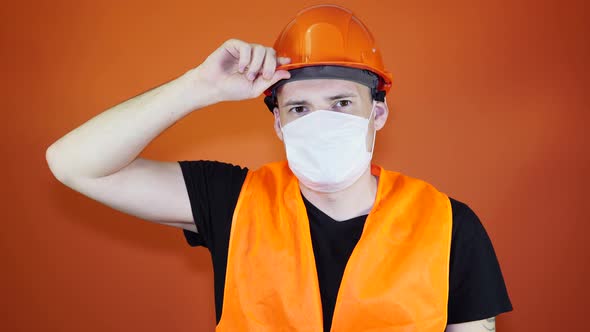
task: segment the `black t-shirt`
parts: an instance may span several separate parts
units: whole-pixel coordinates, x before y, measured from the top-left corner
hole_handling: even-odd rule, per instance
[[[450,260],[449,291],[447,324],[451,324],[479,320],[495,316],[501,313],[513,310],[495,252],[490,239],[476,214],[464,203],[450,197],[453,221]],[[214,287],[217,324],[221,316],[231,223],[234,209],[248,169],[222,162],[197,160],[199,161],[178,161],[182,170],[192,209],[193,216],[199,233],[183,230],[189,246],[206,246],[211,253],[214,272]],[[324,330],[329,332],[337,294],[346,263],[361,234],[367,215],[357,217],[344,221],[335,221],[312,204],[302,194],[309,219],[311,236],[316,263],[324,317]]]

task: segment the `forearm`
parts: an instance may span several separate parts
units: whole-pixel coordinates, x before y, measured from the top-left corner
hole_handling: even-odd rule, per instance
[[[169,82],[119,104],[99,114],[67,134],[52,144],[47,150],[46,157],[52,172],[61,178],[82,177],[102,177],[116,172],[134,160],[147,145],[162,132],[193,111],[214,103],[218,101],[215,92],[199,78],[198,69],[192,69],[181,76]]]

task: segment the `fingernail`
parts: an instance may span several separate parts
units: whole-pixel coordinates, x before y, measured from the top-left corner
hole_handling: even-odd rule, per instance
[[[249,80],[253,80],[255,76],[255,74],[253,73],[249,73],[247,76]]]

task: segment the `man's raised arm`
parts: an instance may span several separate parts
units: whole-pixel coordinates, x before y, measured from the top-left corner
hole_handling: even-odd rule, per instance
[[[139,154],[149,143],[166,129],[193,111],[221,101],[247,99],[257,97],[268,87],[281,79],[290,77],[288,71],[275,71],[278,64],[288,63],[288,59],[276,58],[273,48],[232,39],[227,41],[211,54],[201,65],[188,71],[179,77],[102,112],[56,141],[46,150],[46,159],[50,169],[56,178],[65,185],[91,198],[120,211],[148,220],[196,231],[182,174],[178,162],[164,162],[138,158]]]

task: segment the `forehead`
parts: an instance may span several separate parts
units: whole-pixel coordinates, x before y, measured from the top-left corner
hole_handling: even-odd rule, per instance
[[[318,97],[338,95],[344,93],[349,93],[356,94],[362,97],[365,95],[370,95],[370,91],[369,87],[359,83],[351,81],[338,79],[308,79],[289,82],[281,86],[277,91],[277,98],[285,100],[293,98],[302,99],[307,99],[314,96]]]

